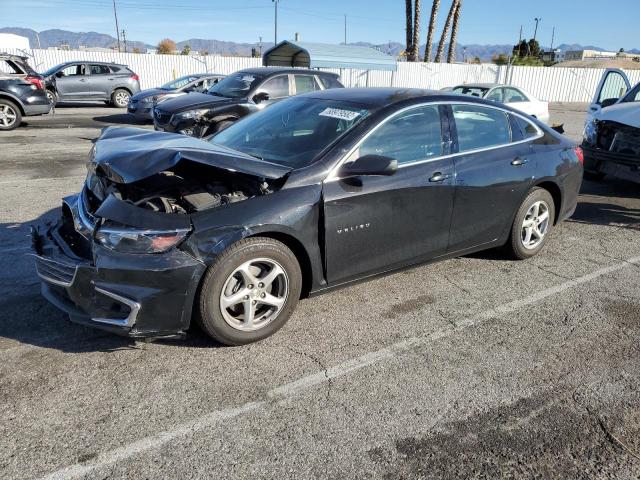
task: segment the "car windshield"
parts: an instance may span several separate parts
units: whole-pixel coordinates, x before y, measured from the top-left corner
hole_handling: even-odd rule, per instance
[[[312,164],[319,153],[369,115],[370,111],[357,104],[341,101],[298,97],[281,101],[270,107],[253,114],[234,124],[214,136],[209,142],[243,152],[269,162],[294,168],[299,168]]]
[[[174,90],[185,86],[189,83],[196,80],[198,78],[194,76],[183,76],[162,85],[160,88],[164,90]]]
[[[639,102],[640,102],[640,83],[638,83],[635,87],[630,90],[620,101],[620,103]]]
[[[248,93],[263,77],[253,74],[240,72],[236,74],[228,76],[209,88],[208,93],[213,95],[231,98],[238,98],[245,97]]]
[[[45,71],[42,75],[45,76],[49,76],[53,74],[59,70],[67,64],[59,64]]]
[[[473,86],[458,86],[453,89],[453,93],[468,95],[482,98],[488,92],[489,88]]]

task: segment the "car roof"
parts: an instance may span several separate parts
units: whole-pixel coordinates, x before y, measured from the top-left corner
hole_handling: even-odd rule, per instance
[[[260,67],[244,69],[238,72],[258,75],[265,75],[265,76],[278,73],[292,73],[311,74],[323,76],[327,76],[338,77],[338,75],[334,73],[317,70],[309,69],[298,68],[284,67],[277,67],[271,66],[267,67]]]
[[[408,88],[370,87],[366,88],[343,88],[327,89],[297,96],[302,97],[342,101],[355,103],[369,109],[378,109],[406,101],[410,103],[427,102],[454,102],[476,103],[495,107],[497,103],[477,97],[469,96],[462,96],[458,94],[424,89]],[[509,111],[514,111],[507,106],[498,105],[499,107]]]
[[[61,63],[60,66],[66,65],[79,64],[87,64],[98,65],[115,66],[124,67],[128,68],[128,66],[124,64],[120,64],[115,62],[105,62],[89,60],[78,60],[76,61],[69,61]]]

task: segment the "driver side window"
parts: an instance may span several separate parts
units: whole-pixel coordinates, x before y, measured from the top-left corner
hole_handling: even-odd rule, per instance
[[[269,99],[273,99],[282,98],[289,96],[289,79],[288,75],[279,75],[268,80],[259,88],[259,92],[264,92],[269,95]]]
[[[71,65],[63,69],[61,72],[65,77],[70,76],[78,76],[85,75],[85,66],[82,64],[78,65]]]
[[[387,156],[396,160],[400,164],[423,160],[443,155],[443,145],[440,116],[438,107],[434,105],[428,105],[414,108],[399,114],[377,128],[359,147],[356,158],[371,154]]]

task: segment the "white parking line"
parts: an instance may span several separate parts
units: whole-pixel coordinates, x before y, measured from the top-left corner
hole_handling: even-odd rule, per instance
[[[188,436],[226,420],[244,415],[266,406],[275,401],[286,399],[335,378],[347,375],[369,366],[397,356],[411,349],[449,336],[465,329],[512,312],[572,288],[633,265],[640,265],[640,256],[631,258],[620,263],[599,269],[593,272],[538,292],[528,297],[512,301],[462,320],[454,325],[441,329],[422,337],[413,337],[390,346],[364,355],[317,373],[306,376],[268,391],[265,399],[246,403],[240,407],[218,410],[168,430],[151,435],[134,442],[103,453],[88,462],[74,464],[52,473],[42,478],[47,480],[77,478],[88,474],[97,469],[108,466],[162,446],[176,439]]]

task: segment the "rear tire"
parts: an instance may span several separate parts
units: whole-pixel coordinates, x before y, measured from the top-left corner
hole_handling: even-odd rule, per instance
[[[129,100],[131,96],[127,90],[123,89],[116,89],[111,96],[111,101],[112,105],[118,108],[126,108],[128,104]]]
[[[0,99],[0,131],[8,131],[12,130],[16,128],[21,124],[22,120],[22,115],[20,110],[17,105],[10,101],[4,99]]]
[[[583,173],[583,177],[587,180],[595,182],[599,182],[603,180],[605,176],[605,174],[601,172],[584,171]]]
[[[299,263],[292,251],[279,241],[263,237],[254,237],[241,240],[224,251],[207,270],[201,285],[198,303],[199,310],[196,319],[203,330],[211,337],[225,345],[242,345],[258,341],[272,335],[284,325],[293,312],[300,297],[302,282],[302,275]]]
[[[522,260],[535,256],[544,246],[552,230],[555,217],[555,206],[553,198],[547,190],[540,188],[534,188],[529,193],[521,205],[516,215],[512,226],[509,240],[505,246],[507,254],[513,259]]]
[[[57,104],[58,100],[57,94],[52,90],[48,89],[46,91],[47,98],[49,99],[49,103],[53,106],[55,106]]]

